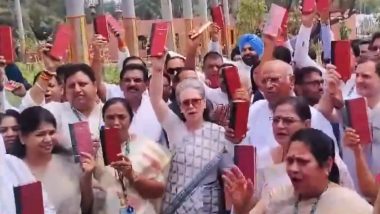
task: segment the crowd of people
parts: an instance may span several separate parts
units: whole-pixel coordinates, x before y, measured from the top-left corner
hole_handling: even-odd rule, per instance
[[[380,33],[374,33],[371,41],[351,40],[350,80],[343,81],[335,66],[331,64],[331,42],[335,40],[331,32],[328,12],[316,11],[303,15],[298,35],[286,38],[281,45],[274,36],[247,34],[240,36],[232,61],[223,56],[217,27],[213,26],[208,53],[204,55],[201,68],[194,65],[201,38],[189,39],[185,56],[169,51],[158,57],[150,57],[149,62],[131,55],[119,36],[119,84],[109,84],[104,79],[104,60],[101,53],[107,42],[99,35],[93,35],[91,64],[79,63],[74,64],[58,61],[48,56],[50,46],[41,47],[41,54],[45,68],[35,78],[31,86],[22,78],[12,79],[13,72],[5,72],[6,63],[0,55],[0,108],[0,214],[14,214],[17,210],[14,187],[40,181],[43,189],[43,205],[45,214],[69,214],[92,213],[96,214],[135,213],[139,214],[178,213],[288,214],[292,213],[355,214],[380,213]],[[371,144],[363,144],[356,130],[343,122],[344,101],[358,97],[365,97],[372,136]],[[84,121],[88,123],[93,143],[93,153],[80,153],[80,162],[75,161],[70,124]],[[120,160],[107,164],[103,158],[100,131],[102,127],[118,129],[122,140]],[[237,136],[229,124],[231,104],[237,100],[249,101],[248,130],[243,136]],[[238,145],[252,145],[256,151],[254,170],[256,179],[247,178],[234,163],[237,157],[233,149]],[[237,66],[241,84],[232,97],[228,95],[226,83],[221,71],[228,66]],[[310,36],[313,26],[321,25],[322,55],[318,61],[310,46]],[[10,82],[14,85],[13,94],[21,98],[20,106],[10,105],[4,84]]]

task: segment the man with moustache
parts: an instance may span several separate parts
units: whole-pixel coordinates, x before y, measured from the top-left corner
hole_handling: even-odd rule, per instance
[[[263,55],[264,51],[264,44],[261,38],[254,34],[243,34],[239,39],[239,43],[238,43],[241,56],[242,60],[237,63],[237,66],[239,71],[239,75],[243,75],[249,79],[251,79],[251,69],[257,68],[256,67],[260,64],[260,60]]]

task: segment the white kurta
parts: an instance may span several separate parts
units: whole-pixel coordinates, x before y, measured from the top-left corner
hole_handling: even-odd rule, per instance
[[[71,106],[69,102],[59,103],[61,102],[52,102],[42,105],[46,109],[50,111],[54,116],[57,122],[58,143],[59,141],[65,149],[71,149],[72,147],[69,128],[69,124],[72,124],[80,121]],[[82,121],[87,121],[93,138],[99,139],[99,131],[103,123],[102,114],[102,110],[103,104],[99,102],[94,108],[88,118],[79,112],[78,113]],[[30,96],[28,91],[26,95],[22,101],[23,108],[25,108],[37,105]]]
[[[272,120],[273,114],[270,108],[267,100],[260,100],[251,105],[249,112],[248,124],[249,130],[246,138],[243,143],[254,145],[259,153],[265,149],[269,149],[274,147],[278,145],[276,141],[273,133],[272,124]],[[335,148],[339,148],[337,145],[331,124],[329,122],[320,112],[313,107],[310,107],[311,112],[312,116],[311,123],[311,127],[322,131],[334,140],[335,144]],[[335,151],[338,152],[338,150]]]

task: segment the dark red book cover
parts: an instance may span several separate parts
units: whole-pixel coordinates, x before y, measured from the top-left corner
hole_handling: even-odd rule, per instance
[[[223,10],[222,5],[218,5],[218,6],[211,7],[211,14],[213,22],[216,23],[219,28],[224,29],[225,24]]]
[[[107,16],[105,15],[99,15],[101,16],[97,16],[94,20],[94,28],[95,34],[98,34],[101,35],[108,43],[110,38],[108,27]]]
[[[356,130],[357,133],[360,137],[360,142],[363,144],[370,144],[372,141],[372,137],[367,111],[367,105],[365,100],[366,99],[362,97],[354,99],[348,100],[345,101],[345,102],[347,113],[347,125],[352,128]]]
[[[329,11],[330,7],[330,0],[317,0],[317,10],[320,11]]]
[[[224,82],[226,85],[227,93],[230,100],[232,100],[236,90],[242,87],[238,71],[238,68],[234,66],[227,66],[222,68],[222,75]]]
[[[153,23],[152,27],[150,45],[151,45],[150,50],[150,54],[148,55],[155,57],[159,57],[163,55],[165,51],[165,47],[167,42],[167,38],[169,29],[169,22],[156,22],[158,23]]]
[[[343,40],[339,41],[332,41],[332,51],[331,58],[332,64],[333,64],[337,67],[337,71],[341,76],[343,81],[346,82],[351,76],[351,67],[350,69],[351,61],[351,46],[350,41],[346,40]]]
[[[6,62],[6,63],[10,63],[14,62],[15,58],[15,51],[13,45],[13,43],[12,30],[10,26],[6,26],[2,25],[4,26],[0,26],[0,56],[2,56],[5,58]]]
[[[107,18],[107,22],[112,31],[112,33],[116,36],[120,35],[120,33],[122,29],[119,22],[110,14],[108,14],[106,16]]]
[[[121,147],[122,141],[120,133],[120,129],[114,128],[108,128],[102,127],[100,131],[101,146],[102,148],[104,161],[105,165],[109,165],[113,162],[121,160],[121,158],[117,155],[123,152],[121,152]]]
[[[302,13],[304,14],[308,14],[312,13],[315,9],[316,5],[316,0],[303,0],[302,9]]]
[[[72,146],[75,158],[75,161],[78,162],[81,153],[88,153],[94,155],[94,149],[90,130],[88,122],[84,121],[82,122],[78,122],[73,124],[69,124],[70,135],[72,144]]]
[[[235,137],[240,139],[241,138],[245,135],[248,129],[247,127],[248,121],[250,102],[244,101],[234,101],[231,106],[231,110],[230,117],[229,127],[233,129],[234,131]]]
[[[67,24],[62,24],[58,25],[57,30],[53,44],[53,45],[49,53],[49,55],[57,60],[61,60],[65,58],[66,57],[70,47],[70,43],[72,36],[72,31],[71,27]]]
[[[250,145],[235,145],[234,150],[234,160],[235,164],[240,170],[246,178],[247,179],[251,179],[251,180],[255,186],[256,184],[256,149],[254,146]]]
[[[37,182],[29,184],[15,187],[14,188],[14,193],[16,209],[16,213],[19,214],[44,214],[43,198],[42,187],[41,182]]]

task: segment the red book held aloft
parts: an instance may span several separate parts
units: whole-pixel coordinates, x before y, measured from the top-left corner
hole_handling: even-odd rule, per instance
[[[345,101],[345,103],[347,114],[347,125],[352,128],[356,130],[356,132],[360,137],[360,142],[363,144],[370,144],[372,141],[372,137],[367,111],[367,105],[365,100],[366,99],[362,97],[354,99],[348,100]]]
[[[62,24],[58,25],[57,30],[53,44],[53,45],[49,53],[50,56],[57,60],[61,60],[65,58],[67,56],[70,46],[70,42],[72,38],[72,31],[71,27],[67,24]]]
[[[15,187],[14,188],[14,193],[16,209],[16,213],[19,214],[44,214],[43,198],[42,187],[41,182],[37,182],[29,184]]]
[[[228,96],[230,100],[232,100],[237,89],[242,88],[241,83],[238,71],[238,68],[235,66],[227,66],[222,68],[222,77],[224,82],[226,86]]]
[[[302,9],[302,14],[308,14],[312,13],[315,9],[316,5],[316,0],[303,0]]]
[[[247,179],[251,179],[251,180],[255,186],[256,184],[256,149],[254,146],[250,145],[235,145],[234,150],[234,160],[235,164],[240,170],[246,178]]]
[[[69,124],[69,128],[72,145],[75,161],[77,162],[82,159],[81,158],[77,159],[79,158],[81,153],[87,153],[93,155],[94,155],[94,149],[90,130],[88,122],[82,121],[84,122],[78,122],[73,124]]]
[[[222,5],[216,5],[218,6],[211,7],[211,14],[213,22],[216,23],[219,28],[224,29],[225,24],[223,10]]]
[[[102,148],[104,161],[105,165],[108,165],[115,161],[119,161],[122,159],[117,155],[122,153],[121,148],[122,141],[120,133],[120,129],[116,128],[108,128],[102,127],[100,131],[101,146]]]
[[[244,137],[248,129],[247,127],[248,121],[249,112],[250,102],[246,101],[234,101],[231,105],[230,119],[229,123],[229,127],[233,129],[236,138],[240,139]]]
[[[332,65],[333,63],[336,67],[337,72],[341,75],[343,81],[346,82],[351,76],[351,45],[350,41],[346,40],[341,40],[339,41],[332,41],[332,52],[331,57]]]
[[[3,26],[0,26],[0,56],[3,56],[5,59],[6,63],[10,63],[14,62],[15,58],[15,51],[13,45],[13,43],[12,30],[10,26],[1,25]]]
[[[153,23],[151,32],[150,45],[150,51],[149,55],[155,57],[159,57],[163,55],[165,51],[166,41],[167,43],[167,38],[169,30],[169,22],[156,22],[158,23]]]
[[[106,15],[99,15],[101,16],[97,16],[94,20],[94,28],[95,34],[98,34],[101,35],[108,43],[110,38],[108,26],[107,17]]]

